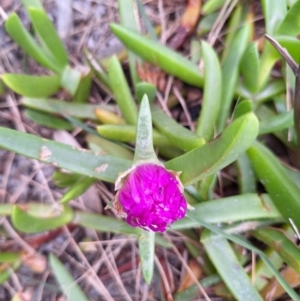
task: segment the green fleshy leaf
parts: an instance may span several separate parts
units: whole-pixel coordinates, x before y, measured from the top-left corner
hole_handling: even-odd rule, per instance
[[[242,155],[238,157],[235,163],[235,168],[236,166],[238,176],[237,177],[239,188],[240,194],[251,193],[257,192],[256,191],[256,179],[255,174],[251,165],[251,163],[247,155],[248,154],[242,154]]]
[[[21,101],[22,104],[27,107],[44,112],[51,113],[63,114],[67,116],[70,116],[81,119],[97,120],[97,117],[95,113],[96,109],[106,110],[110,112],[114,110],[112,106],[108,105],[103,106],[101,105],[82,104],[74,103],[69,103],[58,99],[54,99],[32,98],[24,97]]]
[[[54,129],[58,129],[71,130],[75,127],[71,124],[69,122],[57,117],[44,113],[29,109],[24,110],[24,115],[28,118],[40,125],[48,127]]]
[[[135,126],[127,125],[99,125],[101,126],[97,126],[97,130],[100,135],[108,139],[124,142],[134,142],[136,138],[136,128]],[[157,146],[169,146],[174,145],[168,139],[157,131],[153,129],[153,144]]]
[[[21,1],[26,9],[30,8],[31,7],[38,9],[42,11],[44,11],[44,9],[40,0],[21,0]]]
[[[218,272],[235,298],[238,300],[244,301],[263,300],[257,291],[253,286],[248,276],[239,262],[232,248],[226,239],[219,236],[213,233],[206,229],[201,236],[201,242],[204,246],[210,258]]]
[[[50,254],[49,257],[49,263],[57,280],[57,281],[60,286],[63,293],[69,301],[89,301],[89,300],[68,271],[66,269],[62,263],[52,254]]]
[[[131,161],[107,155],[103,155],[99,153],[95,153],[89,150],[76,148],[62,143],[52,141],[28,134],[5,128],[0,128],[0,147],[7,149],[19,154],[42,161],[46,163],[51,163],[59,167],[72,171],[76,173],[114,183],[120,172],[124,172],[131,167]]]
[[[8,73],[1,76],[4,82],[10,89],[19,94],[24,96],[31,97],[46,97],[51,95],[55,93],[59,90],[60,86],[60,78],[58,75],[44,76],[32,76],[20,74],[10,74]]]
[[[73,218],[73,212],[70,207],[52,208],[49,213],[42,205],[40,209],[39,215],[33,215],[28,213],[16,205],[13,209],[12,216],[12,220],[14,227],[20,231],[27,233],[34,233],[46,231],[58,228],[69,223]]]
[[[0,263],[13,263],[13,262],[21,259],[21,255],[20,253],[12,252],[5,252],[1,251],[0,254]]]
[[[21,22],[20,18],[14,13],[8,17],[5,24],[5,28],[14,41],[30,56],[40,64],[45,67],[53,71],[57,72],[61,72],[62,68],[58,64],[52,56],[45,52],[45,50],[37,44],[37,43],[34,39],[25,28]]]
[[[116,24],[111,24],[110,26],[113,32],[121,41],[127,48],[135,53],[147,61],[160,67],[168,73],[177,77],[181,79],[185,82],[189,84],[201,87],[203,82],[203,77],[196,66],[190,61],[179,54],[155,41],[153,41],[143,36]]]
[[[35,8],[31,7],[27,9],[35,30],[38,35],[39,39],[46,51],[50,53],[62,69],[68,64],[68,58],[67,53],[62,42],[57,33],[53,24],[48,17],[46,13],[42,10]]]
[[[222,86],[221,69],[220,64],[217,56],[212,47],[210,47],[207,43],[202,41],[201,47],[201,51],[204,62],[205,69],[204,74],[204,93],[202,101],[202,106],[196,131],[198,135],[208,141],[214,136],[214,132],[219,111],[221,99],[221,84]]]
[[[86,136],[86,140],[88,144],[90,149],[95,152],[104,152],[112,156],[113,156],[130,160],[134,159],[133,158],[133,152],[127,148],[121,145],[119,145],[115,143],[94,135],[93,134],[89,134]]]
[[[193,205],[194,209],[193,214],[197,215],[199,219],[211,223],[230,223],[247,220],[267,219],[268,218],[276,220],[280,219],[281,216],[267,194],[259,196],[256,194],[245,194],[241,195],[233,196],[216,200],[212,200]],[[174,223],[171,228],[175,230],[197,227],[200,225],[197,222],[187,217]]]
[[[63,71],[62,73],[61,80],[61,86],[66,89],[67,92],[71,95],[73,96],[77,90],[80,82],[81,76],[80,72],[68,66],[66,66]]]
[[[255,139],[258,133],[258,121],[256,117],[253,113],[249,113],[240,117],[231,123],[224,131],[221,136],[220,136],[213,141],[191,151],[179,157],[165,163],[166,168],[177,171],[182,171],[181,179],[184,185],[188,185],[217,172],[234,161],[249,148]]]
[[[264,146],[258,142],[255,142],[249,149],[247,153],[250,159],[255,172],[269,194],[277,208],[288,223],[290,218],[300,230],[300,190],[289,176],[275,155]]]
[[[260,123],[259,134],[262,135],[270,133],[272,133],[286,129],[294,125],[293,112],[294,114],[293,110],[290,110],[290,111],[279,114],[266,119],[263,119]]]
[[[155,99],[157,90],[155,86],[149,83],[145,82],[141,82],[136,85],[136,95],[139,102],[141,102],[142,99],[145,93],[147,95],[150,103],[152,103],[154,100]]]
[[[155,233],[151,231],[146,231],[144,230],[141,235],[140,235],[138,240],[140,256],[143,276],[146,282],[146,283],[150,284],[153,277],[154,265],[154,257],[155,237]]]
[[[218,132],[221,132],[224,127],[225,127],[227,118],[229,117],[230,108],[233,98],[236,87],[237,82],[239,73],[239,65],[247,45],[249,39],[250,31],[250,25],[246,24],[238,31],[233,41],[228,50],[228,54],[224,61],[222,69],[222,100],[220,104],[220,111],[218,119],[217,128]]]
[[[284,261],[291,267],[300,273],[300,255],[299,248],[287,237],[282,229],[268,228],[259,229],[252,231],[252,235],[276,251],[282,259]]]
[[[277,35],[292,36],[297,36],[300,32],[300,1],[298,0],[293,5],[288,11],[284,18],[277,29],[276,32]]]
[[[58,171],[57,170],[53,173],[52,178],[52,180],[55,185],[61,188],[69,187],[70,186],[77,182],[82,176],[78,174],[68,172]]]
[[[84,68],[84,70],[82,70],[81,75],[80,81],[77,88],[76,92],[72,100],[73,103],[86,103],[90,94],[90,91],[92,83],[92,72],[90,68]]]
[[[273,0],[262,0],[262,5],[264,16],[266,29],[266,33],[269,35],[273,35],[276,31],[278,27],[281,23],[282,21],[285,17],[287,13],[286,0],[278,0],[274,2]]]
[[[250,43],[247,48],[247,49],[244,54],[241,63],[241,70],[243,77],[243,83],[246,89],[252,93],[255,94],[258,90],[258,86],[259,64],[258,43]]]
[[[118,5],[120,18],[122,26],[123,26],[133,31],[138,32],[138,30],[135,19],[134,10],[135,10],[134,5],[134,1],[132,0],[118,0]],[[130,52],[128,54],[128,58],[130,70],[131,79],[134,85],[134,86],[140,81],[137,70],[137,66],[138,60],[137,56],[134,53]]]
[[[209,0],[205,2],[203,6],[203,12],[205,15],[209,15],[214,12],[220,8],[225,4],[226,0]]]
[[[233,119],[236,119],[240,117],[245,114],[252,112],[253,108],[253,104],[251,100],[243,100],[237,104],[234,110],[233,115]]]
[[[75,216],[74,221],[75,223],[87,228],[93,229],[102,232],[117,233],[130,234],[139,235],[142,233],[142,229],[133,227],[126,224],[123,220],[119,220],[114,217],[104,216],[102,215],[83,212],[75,212]]]
[[[286,292],[292,299],[292,300],[299,301],[300,299],[298,295],[289,285],[277,270],[269,259],[264,252],[250,244],[246,240],[234,235],[229,234],[224,231],[218,227],[212,225],[198,218],[198,216],[192,212],[190,212],[186,215],[191,219],[197,221],[201,225],[206,228],[219,235],[220,238],[226,238],[231,241],[242,246],[251,251],[259,255],[265,264],[276,278],[276,279]],[[222,254],[220,258],[224,258]]]
[[[163,134],[175,145],[182,150],[187,151],[194,149],[204,144],[205,140],[201,137],[180,125],[172,118],[168,116],[156,105],[151,106],[152,119],[155,126],[159,131]]]
[[[110,59],[109,66],[109,76],[110,86],[114,94],[119,107],[121,111],[123,116],[128,124],[136,125],[137,119],[138,114],[136,105],[132,96],[127,82],[119,61],[115,55]]]
[[[152,136],[152,128],[151,113],[150,109],[149,102],[147,95],[145,94],[142,100],[140,107],[137,126],[136,142],[135,153],[133,162],[136,164],[141,163],[147,161],[154,162],[158,162],[156,154],[153,147]]]
[[[75,183],[74,183],[62,197],[60,201],[60,203],[64,204],[78,197],[83,194],[86,190],[94,184],[97,180],[93,178],[87,177],[82,177]]]

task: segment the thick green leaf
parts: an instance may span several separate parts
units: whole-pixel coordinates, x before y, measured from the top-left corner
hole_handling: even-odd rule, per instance
[[[227,23],[229,24],[226,27],[226,33],[224,41],[224,46],[222,54],[221,62],[223,63],[225,58],[227,57],[230,50],[230,46],[231,46],[239,28],[246,22],[245,18],[245,14],[243,14],[243,10],[247,10],[245,9],[247,5],[243,6],[239,3],[238,4],[237,2],[236,7],[230,15],[230,17]],[[227,1],[227,8],[228,10],[228,5],[229,3]]]
[[[52,116],[48,114],[29,109],[24,110],[24,115],[28,118],[40,125],[48,127],[54,129],[58,129],[71,130],[75,127],[71,124],[69,122],[57,117]]]
[[[14,13],[10,15],[5,24],[6,29],[9,34],[17,44],[19,44],[22,49],[30,56],[43,66],[52,70],[59,73],[62,69],[57,63],[53,57],[47,53],[46,53],[44,49],[39,46],[34,39],[25,28],[22,24],[18,16]]]
[[[85,48],[84,53],[88,64],[95,74],[96,76],[100,81],[102,83],[110,90],[110,86],[109,79],[107,74],[103,69],[96,59],[94,57],[91,52],[90,52],[86,49]]]
[[[199,295],[199,289],[198,285],[194,284],[186,289],[186,290],[179,293],[176,293],[175,297],[175,301],[185,301],[198,300],[196,299]],[[212,275],[211,275],[200,280],[199,282],[204,289],[207,288],[214,286],[220,283],[221,282],[221,278],[216,274]]]
[[[11,204],[0,204],[0,216],[6,216],[11,215],[13,209],[13,205]]]
[[[194,149],[204,144],[205,140],[201,137],[180,125],[172,118],[166,115],[157,105],[151,105],[152,118],[153,122],[156,128],[163,134],[175,145],[182,150],[187,151]]]
[[[251,193],[257,192],[256,191],[256,178],[250,161],[247,155],[248,154],[242,154],[242,155],[238,157],[235,163],[235,166],[237,170],[237,179],[239,187],[239,190],[240,194]]]
[[[263,261],[264,260],[258,259],[260,260],[256,262],[255,273],[254,285],[257,290],[260,291],[266,286],[273,277],[273,274]],[[280,267],[282,267],[283,262],[281,258],[278,254],[278,253],[271,249],[268,249],[264,252],[270,261],[277,270],[280,270]]]
[[[101,232],[118,233],[130,234],[139,235],[143,232],[140,228],[135,228],[126,224],[123,220],[119,220],[113,217],[105,216],[97,214],[88,213],[82,212],[75,212],[75,215],[74,222],[84,227],[96,230]]]
[[[55,185],[61,188],[65,188],[70,186],[77,182],[82,176],[78,174],[72,173],[65,171],[57,171],[57,170],[53,173],[52,178],[52,180]]]
[[[300,251],[298,247],[287,237],[282,229],[268,228],[259,229],[252,231],[252,235],[276,251],[285,262],[299,273],[300,273]]]
[[[247,153],[252,163],[255,172],[269,194],[277,208],[288,223],[290,218],[300,230],[300,190],[289,176],[274,154],[261,144],[256,141],[249,149]]]
[[[17,260],[21,259],[21,255],[20,253],[12,252],[5,252],[1,251],[0,254],[0,263],[11,263]]]
[[[253,111],[253,104],[251,100],[242,100],[241,102],[237,103],[236,107],[234,109],[233,116],[233,120],[234,120],[240,117],[245,114],[249,113]]]
[[[261,0],[264,16],[266,29],[266,33],[269,35],[273,35],[282,21],[285,17],[287,12],[286,1],[287,0],[275,0],[277,1],[271,0]]]
[[[143,36],[116,24],[110,24],[111,28],[113,32],[121,41],[127,48],[146,60],[153,64],[157,65],[168,73],[177,77],[181,79],[185,82],[192,85],[196,86],[201,87],[203,83],[203,77],[199,71],[196,65],[195,65],[187,59],[186,59],[181,55],[155,41],[150,40]]]
[[[202,200],[206,201],[210,199],[213,199],[214,190],[217,179],[217,173],[213,174],[211,174],[211,175],[199,181],[198,186],[198,192]]]
[[[110,59],[109,66],[109,76],[110,86],[123,116],[128,124],[136,125],[137,121],[138,114],[137,112],[137,108],[133,98],[132,97],[128,84],[119,61],[115,55]]]
[[[26,9],[31,8],[29,7],[33,7],[42,11],[44,10],[44,9],[40,0],[21,0],[21,1]]]
[[[131,160],[133,159],[133,152],[129,149],[115,143],[94,135],[93,134],[89,134],[86,136],[86,140],[88,144],[90,149],[95,152],[104,152],[110,155],[120,158]]]
[[[250,43],[247,48],[247,49],[244,54],[241,63],[241,70],[243,77],[243,83],[246,89],[252,93],[254,94],[257,92],[258,88],[259,63],[258,44],[256,43]]]
[[[127,170],[131,165],[131,161],[111,156],[93,152],[85,149],[80,149],[61,143],[52,141],[6,128],[0,128],[0,147],[7,149],[22,155],[42,161],[46,163],[51,163],[59,167],[84,175],[114,183],[119,173]]]
[[[244,194],[215,200],[212,200],[193,205],[194,208],[193,213],[195,215],[201,220],[211,223],[231,223],[239,221],[250,220],[264,219],[268,218],[278,220],[281,216],[267,194],[259,196],[256,194]],[[197,227],[200,225],[196,221],[185,217],[185,218],[174,223],[171,228],[176,230]]]
[[[138,11],[144,23],[148,33],[151,39],[155,41],[159,41],[158,40],[155,29],[154,28],[147,14],[141,1],[142,0],[136,0]]]
[[[154,100],[155,99],[157,90],[155,86],[147,82],[139,82],[136,86],[136,93],[137,99],[140,103],[145,93],[147,95],[150,103],[152,103]]]
[[[300,1],[298,0],[293,5],[288,11],[284,18],[280,24],[276,31],[276,35],[297,36],[300,32]]]
[[[1,270],[0,277],[0,285],[1,285],[7,281],[11,276],[12,274],[12,270],[15,271],[23,264],[22,260],[17,260],[15,261],[5,269],[3,270]]]
[[[242,246],[251,251],[259,255],[263,261],[272,273],[276,278],[276,279],[286,292],[292,299],[292,300],[299,301],[300,299],[298,295],[289,285],[274,266],[264,252],[259,249],[255,247],[250,243],[243,239],[235,235],[232,235],[224,231],[218,227],[212,225],[198,218],[198,216],[192,212],[188,212],[187,215],[189,218],[194,220],[204,227],[219,235],[220,238],[226,238],[231,241]],[[220,258],[225,258],[222,254]]]
[[[95,113],[96,109],[106,110],[110,112],[114,110],[112,106],[108,105],[103,106],[101,105],[82,104],[74,103],[70,103],[56,99],[45,99],[41,98],[39,99],[25,97],[21,99],[21,103],[26,107],[45,112],[50,113],[58,113],[58,114],[62,113],[67,116],[70,116],[81,119],[97,120],[97,117]]]
[[[68,64],[68,56],[63,44],[58,35],[53,24],[48,17],[46,13],[42,10],[32,7],[28,9],[29,15],[33,24],[35,30],[38,35],[40,41],[43,46],[47,52],[51,53],[52,56],[62,69]]]
[[[278,52],[270,43],[266,43],[264,47],[260,62],[259,83],[259,87],[262,88],[265,84],[270,75],[271,70],[276,62],[282,56]],[[295,61],[299,63],[300,58],[299,56],[300,42],[297,38],[289,36],[279,36],[275,38],[279,44],[283,47],[287,49],[288,53],[293,57]]]
[[[138,32],[138,30],[135,19],[134,9],[134,1],[132,0],[118,0],[118,4],[120,19],[122,26],[123,26],[133,31]],[[137,71],[137,57],[134,53],[130,52],[128,54],[128,58],[130,70],[131,79],[134,85],[135,86],[140,80]]]
[[[198,135],[208,141],[214,136],[214,130],[216,125],[216,121],[219,111],[221,99],[221,69],[219,61],[217,56],[213,48],[206,43],[202,41],[201,48],[201,53],[203,58],[205,70],[204,71],[204,93],[202,101],[202,106],[196,131]]]
[[[146,283],[150,284],[153,277],[154,265],[154,251],[155,243],[155,233],[151,231],[146,231],[144,230],[138,239],[139,249],[139,253],[142,267],[142,271],[144,279],[145,279]]]
[[[67,92],[71,95],[73,96],[77,90],[81,79],[81,73],[77,70],[74,69],[69,66],[66,66],[63,71],[61,77],[61,86],[66,89]]]
[[[201,241],[205,248],[207,253],[221,277],[226,284],[226,285],[237,300],[244,301],[263,300],[251,283],[250,279],[239,262],[232,248],[226,239],[221,237],[218,235],[213,233],[206,229],[201,236]]]
[[[97,127],[97,129],[98,133],[102,136],[108,139],[124,142],[134,142],[136,138],[136,128],[135,126],[127,125],[101,125]],[[155,130],[153,130],[153,144],[157,146],[167,146],[174,145],[167,138]]]
[[[134,159],[133,162],[137,164],[147,161],[155,162],[158,161],[153,145],[152,130],[152,124],[150,107],[148,98],[146,93],[143,98],[141,103],[139,112],[138,119],[136,134],[136,139]]]
[[[57,281],[61,288],[68,301],[89,301],[89,300],[68,271],[66,269],[62,263],[52,254],[50,254],[49,257],[49,263],[57,280]]]
[[[190,60],[195,64],[199,64],[199,63],[201,59],[201,51],[200,53],[201,46],[201,42],[197,39],[192,39],[190,43]]]
[[[90,91],[92,83],[92,70],[89,68],[84,68],[81,72],[81,76],[80,81],[77,88],[76,92],[72,100],[73,103],[86,103],[90,94]]]
[[[71,222],[73,218],[73,212],[70,207],[65,206],[65,207],[54,208],[54,205],[50,212],[45,208],[41,204],[39,215],[33,215],[22,209],[17,205],[13,209],[12,216],[11,216],[14,227],[20,231],[27,233],[34,233],[46,231],[58,228]]]
[[[15,92],[24,96],[31,97],[46,97],[51,95],[58,91],[60,86],[60,78],[58,75],[44,76],[33,76],[17,74],[11,74],[7,73],[1,76],[4,82],[9,88]]]
[[[285,91],[286,88],[285,85],[284,81],[280,80],[276,80],[268,83],[263,90],[258,93],[253,100],[254,100],[257,105],[262,103],[276,96]]]
[[[283,129],[287,129],[292,126],[293,126],[294,122],[293,117],[293,110],[290,110],[290,111],[282,113],[266,119],[263,119],[260,123],[259,134],[261,135],[265,134],[272,133],[283,130]]]
[[[224,61],[222,69],[222,99],[219,114],[218,120],[217,127],[218,132],[221,132],[224,127],[225,127],[227,118],[229,117],[230,109],[236,87],[239,72],[239,65],[242,58],[248,42],[250,34],[250,25],[246,24],[238,31],[228,51],[228,54]]]
[[[220,8],[225,4],[226,0],[209,0],[205,2],[202,9],[204,14],[207,15],[211,14],[212,13]]]
[[[209,32],[213,26],[213,25],[218,17],[219,13],[218,12],[214,12],[214,13],[204,16],[202,16],[199,23],[198,22],[197,31],[197,36],[202,36]]]
[[[213,141],[187,153],[184,155],[170,161],[166,162],[165,166],[169,169],[177,171],[182,171],[181,179],[184,185],[188,185],[207,176],[215,173],[236,160],[241,154],[248,149],[255,139],[258,133],[258,121],[256,117],[253,113],[249,113],[242,116],[231,123],[224,131],[221,136],[220,136]]]
[[[83,193],[97,181],[96,179],[88,177],[82,177],[75,183],[74,183],[62,197],[60,201],[60,203],[66,203],[78,197],[83,194]]]

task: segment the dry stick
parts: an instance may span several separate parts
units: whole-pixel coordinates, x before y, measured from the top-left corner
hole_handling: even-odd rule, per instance
[[[177,88],[178,87],[173,87],[173,91],[175,95],[179,101],[182,107],[185,114],[190,128],[193,133],[195,131],[195,127],[192,121],[192,119],[186,105],[186,103],[182,96]]]
[[[109,256],[113,253],[111,251],[110,254],[106,255],[106,249],[105,251],[100,243],[99,247],[104,257],[106,264],[108,270],[114,278],[123,293],[123,298],[127,300],[131,301],[131,297],[130,297],[121,280],[120,275],[121,274],[117,273],[118,270],[115,261],[114,256]],[[108,245],[107,248],[110,248],[110,245]],[[112,259],[110,261],[109,257]]]
[[[267,35],[265,35],[266,38],[282,56],[285,60],[292,70],[296,78],[295,90],[294,101],[294,124],[296,131],[298,146],[300,143],[300,69],[298,65],[291,56],[286,49],[281,46],[276,40],[271,37]],[[300,151],[297,147],[296,152],[298,161],[300,157]],[[300,164],[300,162],[297,163]]]
[[[99,293],[101,292],[104,297],[108,300],[113,301],[112,297],[111,296],[101,280],[98,276],[93,268],[92,268],[87,259],[82,252],[74,239],[72,235],[66,226],[63,227],[64,232],[67,236],[73,249],[80,259],[81,259],[85,266],[89,271],[91,273],[92,279],[89,278],[89,280],[94,287]],[[90,280],[94,280],[93,282]]]
[[[191,278],[194,282],[194,283],[198,288],[200,292],[201,292],[204,297],[206,301],[211,301],[211,300],[202,286],[199,282],[197,278],[195,276],[193,272],[184,259],[178,250],[174,245],[172,249],[178,257],[184,267],[187,271]],[[170,237],[169,239],[168,234],[166,234],[166,238],[171,242]]]
[[[212,46],[213,46],[216,41],[221,29],[226,21],[226,15],[228,15],[228,11],[227,13],[226,11],[230,4],[231,0],[227,0],[223,6],[209,34],[207,39],[209,44]],[[228,9],[229,13],[232,11]]]
[[[154,259],[156,264],[156,265],[160,273],[163,283],[164,284],[167,296],[167,300],[169,301],[173,301],[174,300],[172,295],[171,290],[167,277],[163,268],[157,256],[156,255]]]

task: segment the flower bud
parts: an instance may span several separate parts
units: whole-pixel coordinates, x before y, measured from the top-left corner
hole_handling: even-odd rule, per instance
[[[117,192],[114,203],[114,207],[122,216],[126,217],[126,222],[133,227],[140,227],[146,230],[151,230],[157,232],[161,232],[165,231],[167,227],[178,219],[182,219],[185,215],[187,208],[187,203],[183,195],[183,187],[176,172],[166,170],[163,166],[150,163],[135,166],[121,175],[116,182],[116,188]]]

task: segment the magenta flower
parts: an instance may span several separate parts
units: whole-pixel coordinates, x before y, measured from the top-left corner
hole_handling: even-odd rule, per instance
[[[119,190],[115,198],[114,206],[118,211],[126,217],[126,222],[134,227],[140,227],[147,230],[151,230],[157,232],[161,232],[165,231],[167,227],[178,219],[182,219],[185,215],[187,208],[187,203],[183,195],[183,187],[176,173],[167,170],[162,166],[154,164],[143,164],[132,168],[119,178],[116,183],[116,189]]]

